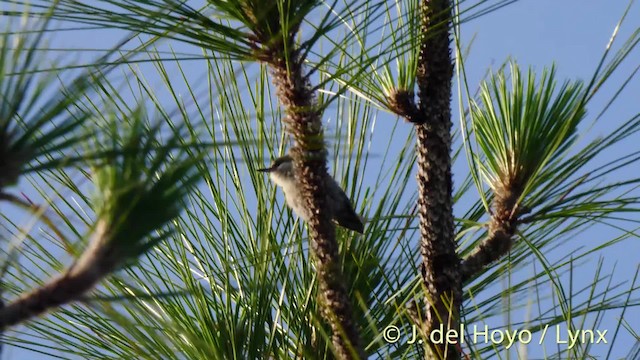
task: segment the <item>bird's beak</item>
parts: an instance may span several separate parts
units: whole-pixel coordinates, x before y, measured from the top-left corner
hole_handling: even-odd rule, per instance
[[[255,171],[262,172],[271,172],[272,170],[272,168],[261,168],[263,169],[258,169]]]

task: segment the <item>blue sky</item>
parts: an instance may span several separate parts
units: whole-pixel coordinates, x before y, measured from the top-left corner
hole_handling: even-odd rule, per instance
[[[469,83],[473,89],[489,68],[495,68],[508,57],[516,59],[521,66],[533,66],[537,71],[555,62],[559,78],[588,80],[597,66],[617,22],[628,4],[624,1],[566,0],[522,0],[512,5],[463,25],[462,30],[463,39],[467,44],[473,38],[470,56],[466,60]],[[591,129],[588,136],[602,135],[639,111],[640,80],[634,79],[604,118]],[[599,254],[605,257],[605,269],[611,270],[615,263],[616,273],[621,279],[628,278],[635,272],[639,264],[640,241],[626,241],[623,246],[614,246]],[[72,32],[54,38],[53,44],[58,47],[95,48],[106,48],[120,38],[116,35],[101,32],[98,39],[94,33]],[[610,239],[615,235],[612,229],[604,226],[598,226],[582,234],[580,241],[596,243]],[[51,359],[51,357],[15,348],[6,348],[3,352],[3,359]],[[637,3],[631,10],[627,24],[620,30],[620,39],[624,39],[636,28],[640,26],[640,7]],[[633,345],[632,337],[622,334],[612,357],[618,358],[624,355]],[[621,66],[620,73],[628,75],[639,63],[638,51]],[[617,323],[617,313],[611,312],[602,322],[600,329],[612,329]],[[630,310],[630,325],[640,333],[640,310]],[[588,283],[592,278],[592,272],[584,271],[576,274],[585,276],[574,280]],[[542,349],[529,346],[530,357],[543,356]],[[458,162],[454,171],[458,174],[466,174],[465,162]],[[606,96],[594,100],[595,109],[602,109]],[[619,85],[623,80],[623,76],[614,76],[609,85]],[[606,355],[605,348],[593,347],[594,355]],[[571,248],[561,248],[557,251],[571,251]],[[595,267],[597,256],[591,260]],[[638,144],[628,143],[624,146],[633,146]],[[590,268],[591,263],[586,263],[586,269]],[[513,315],[524,317],[525,313]],[[595,115],[592,110],[588,116]]]
[[[462,35],[468,40],[476,34],[470,56],[466,61],[472,84],[476,84],[488,67],[496,67],[508,56],[515,58],[522,67],[530,65],[538,69],[556,63],[559,78],[589,80],[599,62],[615,26],[628,2],[579,1],[522,1],[464,26]],[[636,77],[611,111],[589,130],[588,138],[604,134],[616,125],[638,113],[640,82]],[[599,254],[604,257],[605,268],[611,269],[615,264],[617,277],[629,279],[639,266],[640,241],[626,241],[624,245],[614,246]],[[598,243],[612,238],[615,230],[602,226],[596,226],[581,235],[575,242]],[[631,10],[627,24],[620,29],[620,39],[624,39],[640,25],[640,7],[636,4]],[[622,358],[635,343],[630,336],[621,336],[611,355],[612,358]],[[592,277],[598,257],[592,257],[581,271],[577,272],[573,281],[588,283]],[[598,329],[609,330],[609,336],[618,322],[619,313],[611,312],[603,320]],[[627,74],[638,65],[638,51],[622,65],[621,73]],[[627,318],[635,332],[640,329],[639,310],[635,308]],[[595,98],[587,118],[592,119],[596,109],[601,110],[605,97]],[[528,347],[530,358],[544,357],[543,349],[533,344]],[[607,346],[594,346],[591,354],[605,358]],[[628,141],[619,148],[621,152],[638,145]],[[620,85],[625,78],[617,75],[609,85]],[[545,341],[547,352],[554,349],[554,341]],[[571,251],[573,245],[553,251]],[[551,258],[567,254],[544,254]],[[601,95],[610,94],[605,88]],[[524,312],[513,316],[525,316]],[[627,171],[638,171],[631,168]],[[609,155],[615,157],[616,153]]]

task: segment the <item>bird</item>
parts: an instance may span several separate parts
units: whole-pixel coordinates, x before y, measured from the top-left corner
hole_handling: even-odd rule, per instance
[[[272,181],[283,190],[287,204],[299,217],[308,222],[311,216],[311,213],[304,203],[301,190],[300,185],[295,178],[292,157],[289,155],[285,155],[274,160],[272,164],[267,168],[258,169],[257,172],[264,172],[268,173]],[[331,219],[337,224],[343,227],[361,234],[365,231],[362,219],[355,211],[349,198],[335,180],[328,175],[325,189],[327,195],[326,204],[331,215]]]

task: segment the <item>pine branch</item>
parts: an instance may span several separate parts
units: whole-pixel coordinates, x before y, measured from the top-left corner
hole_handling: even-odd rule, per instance
[[[425,0],[420,4],[421,38],[417,74],[419,106],[422,122],[416,122],[418,167],[417,179],[419,192],[418,203],[421,236],[420,249],[423,261],[422,266],[422,275],[427,297],[426,301],[425,318],[421,325],[424,333],[429,334],[435,329],[443,327],[445,332],[449,329],[458,329],[459,315],[462,298],[460,263],[456,250],[452,204],[451,144],[451,84],[453,72],[450,44],[451,4],[446,0]],[[460,346],[451,343],[435,344],[427,342],[426,359],[460,359]]]
[[[99,245],[105,243],[105,239],[108,235],[108,227],[101,223],[89,248],[83,254],[79,261],[64,272],[44,285],[28,293],[22,295],[17,299],[0,308],[0,330],[4,330],[9,327],[18,324],[45,313],[58,307],[78,300],[89,291],[102,279],[113,271],[121,258],[121,254],[114,252],[114,247]]]
[[[315,257],[318,276],[320,301],[324,318],[330,326],[332,331],[331,337],[336,357],[340,359],[351,359],[366,358],[355,323],[352,318],[352,310],[340,264],[334,225],[327,210],[325,185],[327,176],[326,154],[321,116],[312,88],[303,69],[303,60],[296,49],[293,36],[297,31],[297,27],[288,31],[281,31],[284,35],[280,41],[270,40],[266,45],[267,56],[261,58],[269,64],[279,99],[284,106],[286,114],[285,121],[288,132],[294,137],[295,145],[290,151],[293,158],[296,178],[302,189],[305,205],[313,216],[308,220],[310,246]]]

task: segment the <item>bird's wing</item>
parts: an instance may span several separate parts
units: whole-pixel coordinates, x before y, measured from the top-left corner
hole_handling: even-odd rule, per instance
[[[364,230],[364,225],[359,215],[354,211],[353,206],[350,200],[347,196],[343,191],[338,191],[338,193],[333,195],[339,197],[336,199],[331,199],[330,201],[346,204],[346,206],[337,206],[332,204],[333,212],[333,220],[339,225],[346,228],[357,232],[362,234]]]

